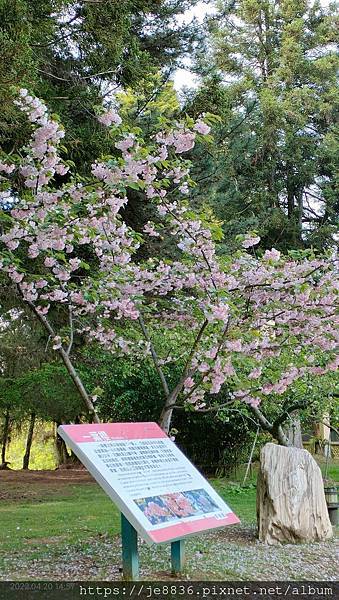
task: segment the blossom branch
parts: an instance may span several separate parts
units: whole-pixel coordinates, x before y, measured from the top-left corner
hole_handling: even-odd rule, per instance
[[[63,362],[80,395],[84,401],[91,416],[95,423],[100,423],[100,420],[91,399],[86,390],[67,353],[61,345],[57,349],[57,350],[62,359]],[[56,338],[56,333],[47,318],[39,312],[33,302],[26,300],[19,285],[18,287],[21,298],[27,304],[51,337]]]
[[[68,309],[69,322],[70,336],[69,344],[66,352],[69,357],[70,354],[72,349],[74,338],[73,318],[72,306],[73,305],[69,304]]]

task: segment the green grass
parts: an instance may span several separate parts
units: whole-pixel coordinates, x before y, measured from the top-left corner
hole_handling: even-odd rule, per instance
[[[338,459],[329,461],[329,464],[326,473],[326,459],[322,458],[321,459],[317,459],[317,461],[321,470],[324,479],[331,482],[339,483],[339,461]]]
[[[243,523],[254,523],[256,519],[256,490],[254,482],[244,486],[236,485],[232,485],[226,480],[218,480],[216,479],[211,482],[217,491],[223,498],[230,507],[234,511]]]
[[[117,571],[120,563],[119,537],[120,531],[120,514],[116,507],[96,483],[68,484],[55,491],[40,485],[36,481],[38,496],[30,495],[26,500],[8,500],[0,502],[0,577],[15,579],[39,579],[41,573],[47,580],[60,571],[62,577],[63,563],[71,565],[77,564],[78,559],[83,564],[92,561],[99,565],[101,570],[99,578],[107,578],[107,565],[112,564]],[[237,486],[229,486],[225,480],[213,480],[212,484],[236,513],[243,522],[253,522],[255,518],[255,491],[252,487],[240,493]],[[145,545],[141,546],[141,555],[142,563],[155,574],[161,568],[163,573],[169,572],[169,544],[150,548]],[[210,563],[206,572],[211,572],[211,578],[215,576],[209,539],[205,536],[190,539],[186,549],[194,562],[195,556],[202,553]],[[25,484],[15,484],[7,487],[17,494]],[[115,572],[115,577],[119,578],[121,574]]]
[[[120,530],[120,514],[113,503],[97,484],[87,484],[64,485],[60,491],[46,491],[40,490],[38,497],[15,501],[2,501],[0,505],[0,546],[4,552],[16,551],[24,545],[37,550],[46,543],[39,540],[53,537],[60,537],[59,543],[75,543],[89,539],[92,535],[102,535],[107,533],[111,536],[118,534]],[[230,482],[225,479],[212,479],[211,483],[243,523],[254,523],[256,518],[256,496],[255,481],[256,475],[254,471],[249,481],[244,487],[239,482]],[[332,480],[337,481],[339,472],[338,464],[332,463],[327,474]]]
[[[339,458],[330,459],[327,468],[326,465],[326,458],[319,455],[315,455],[317,456],[313,456],[320,468],[323,478],[331,482],[339,484]],[[228,477],[228,483],[232,482],[241,485],[243,481],[246,469],[246,465],[240,465],[236,467]],[[246,484],[256,484],[257,475],[259,466],[258,461],[252,465],[249,475],[246,480]]]
[[[5,555],[25,551],[33,558],[43,554],[50,545],[61,550],[65,546],[85,543],[94,536],[107,535],[111,537],[120,533],[120,515],[116,507],[104,492],[95,484],[77,484],[68,486],[54,496],[40,497],[39,501],[33,500],[14,502],[2,502],[0,506],[0,519],[2,524],[0,530],[0,546],[2,550],[0,557],[0,568]],[[225,481],[213,480],[213,485],[243,522],[255,522],[255,490],[251,489],[239,494],[227,486]]]
[[[105,534],[114,535],[119,532],[120,522],[120,515],[116,508],[104,492],[95,484],[79,484],[67,486],[67,495],[64,490],[53,498],[41,499],[37,502],[33,501],[12,503],[6,502],[2,503],[0,509],[0,516],[2,525],[0,529],[0,546],[4,552],[16,551],[28,545],[30,549],[38,549],[48,543],[48,538],[59,537],[61,545],[65,543],[70,544],[82,541],[96,534]]]

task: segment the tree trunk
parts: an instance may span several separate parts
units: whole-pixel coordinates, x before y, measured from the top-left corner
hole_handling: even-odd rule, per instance
[[[100,423],[100,419],[95,409],[91,399],[87,392],[85,388],[68,355],[62,347],[58,351],[61,357],[68,372],[80,394],[87,408],[94,423]]]
[[[69,460],[70,457],[68,453],[66,445],[63,439],[58,435],[57,430],[58,426],[62,424],[60,423],[56,423],[56,430],[55,445],[57,454],[58,466],[67,464]]]
[[[172,416],[173,412],[173,408],[168,408],[167,409],[166,404],[162,411],[159,420],[159,424],[160,426],[166,434],[168,434],[170,429]]]
[[[34,429],[36,416],[35,413],[31,413],[28,432],[27,437],[25,454],[23,458],[23,469],[27,470],[29,467],[30,454],[33,438]]]
[[[291,220],[294,215],[294,189],[292,183],[291,183],[289,178],[288,177],[287,184],[287,207],[288,219]]]
[[[72,449],[71,452],[68,462],[73,466],[77,466],[81,467],[82,465],[81,461],[79,459],[73,451]]]
[[[86,407],[94,423],[100,423],[100,419],[94,407],[92,400],[84,386],[80,377],[73,365],[68,352],[61,346],[57,351],[61,357],[62,360],[73,382],[85,404]],[[28,304],[51,338],[55,338],[56,334],[52,326],[46,317],[39,312],[33,302],[26,300],[25,299],[21,291],[20,284],[18,287],[24,302]]]
[[[299,190],[298,193],[298,231],[300,242],[302,242],[302,236],[303,216],[303,209],[304,211],[303,202],[303,190]]]
[[[259,540],[268,544],[293,543],[301,543],[323,541],[332,537],[332,528],[329,518],[325,498],[322,477],[319,467],[309,452],[293,447],[286,447],[271,443],[267,443],[261,451],[260,468],[257,485],[257,515]]]
[[[10,417],[8,409],[5,414],[4,424],[3,429],[2,444],[1,459],[1,463],[4,464],[6,463],[6,451],[8,442],[10,426]]]
[[[282,426],[279,424],[272,423],[268,421],[268,420],[258,407],[249,405],[249,407],[255,416],[258,422],[263,430],[269,432],[272,436],[274,438],[283,446],[289,446],[289,442],[288,438],[284,432]]]
[[[286,434],[288,438],[289,442],[289,446],[292,446],[298,448],[303,448],[302,435],[300,419],[297,413],[292,415],[292,419],[287,429],[286,430]]]

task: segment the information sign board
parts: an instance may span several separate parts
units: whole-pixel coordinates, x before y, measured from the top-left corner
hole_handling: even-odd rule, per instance
[[[143,539],[150,543],[160,543],[184,538],[202,531],[218,528],[240,522],[237,517],[207,481],[155,422],[143,423],[116,423],[73,425],[63,425],[58,428],[59,434],[122,512]]]

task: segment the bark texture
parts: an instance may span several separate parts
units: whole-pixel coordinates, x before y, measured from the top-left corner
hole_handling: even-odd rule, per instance
[[[302,434],[301,425],[300,420],[298,414],[294,414],[286,431],[286,434],[289,440],[289,446],[292,446],[303,449]]]
[[[271,443],[267,443],[261,451],[260,469],[257,486],[257,508],[258,536],[260,541],[270,544],[289,543],[301,543],[319,541],[323,541],[332,537],[332,528],[329,518],[325,499],[323,482],[319,467],[309,452],[293,447],[286,447]]]
[[[33,413],[31,413],[29,426],[26,443],[26,448],[25,453],[23,459],[23,469],[26,470],[29,468],[29,463],[31,450],[33,439],[34,430],[36,415]]]
[[[58,426],[62,424],[63,423],[56,422],[55,425],[56,426],[55,431],[55,446],[57,455],[58,463],[58,467],[62,465],[68,464],[70,457],[69,453],[68,455],[67,447],[63,439],[58,435],[57,430]]]
[[[2,464],[6,464],[6,451],[8,443],[9,434],[10,428],[10,417],[8,409],[5,414],[3,429],[2,441],[1,456],[1,462]]]

